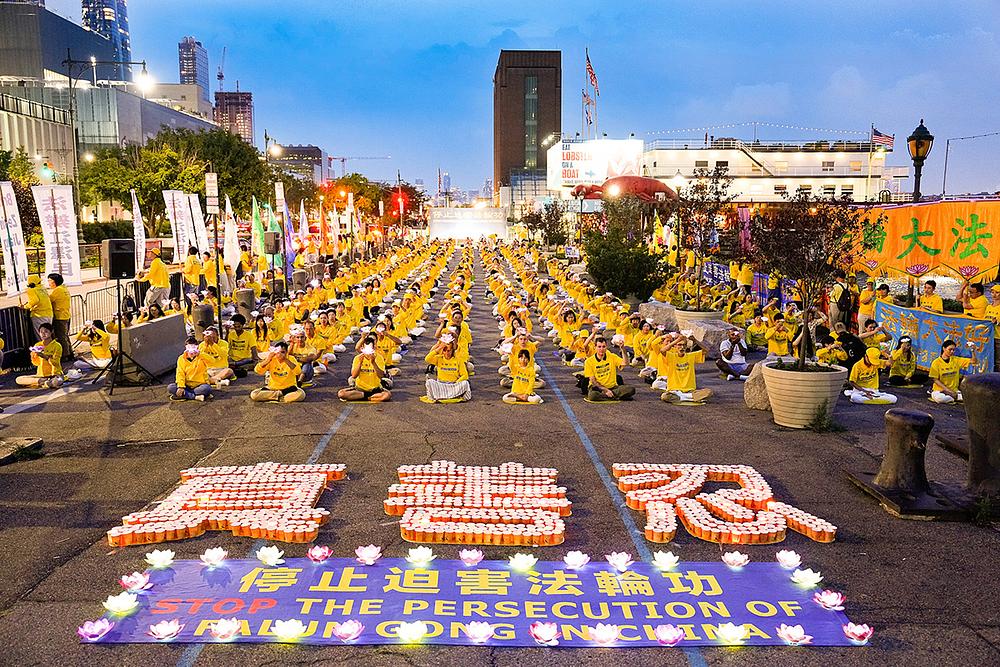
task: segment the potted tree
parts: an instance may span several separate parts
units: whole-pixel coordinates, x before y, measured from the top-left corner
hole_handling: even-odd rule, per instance
[[[702,289],[705,262],[708,256],[719,247],[719,229],[724,217],[736,195],[728,192],[733,179],[728,176],[728,169],[722,165],[710,170],[702,168],[694,170],[695,179],[688,187],[678,189],[675,213],[680,221],[681,231],[679,240],[678,259],[685,244],[695,255],[694,267],[686,267],[687,271],[693,272],[697,283],[695,296],[675,312],[678,324],[682,329],[694,320],[722,320],[724,312],[712,310],[711,305],[703,300]]]
[[[796,281],[805,308],[816,303],[833,279],[835,270],[851,267],[877,246],[883,236],[883,216],[873,218],[870,206],[857,205],[846,198],[840,200],[815,198],[804,192],[800,192],[786,202],[772,207],[752,220],[750,257],[757,270],[791,277]],[[810,332],[806,326],[794,362],[772,361],[761,365],[775,423],[794,428],[806,428],[819,417],[830,417],[848,374],[847,368],[809,363],[807,352],[811,347]]]

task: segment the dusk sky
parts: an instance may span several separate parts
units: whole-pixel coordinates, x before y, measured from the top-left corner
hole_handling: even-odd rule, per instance
[[[149,60],[151,73],[160,81],[177,81],[177,41],[192,34],[208,48],[213,82],[223,45],[229,47],[225,65],[227,86],[254,92],[258,146],[265,128],[282,143],[315,143],[335,155],[392,155],[392,161],[353,162],[348,167],[379,179],[394,179],[397,167],[407,181],[423,178],[432,189],[438,168],[451,172],[453,188],[476,189],[492,174],[492,79],[500,49],[558,49],[563,51],[563,132],[579,131],[584,49],[588,46],[600,85],[599,128],[611,137],[701,137],[705,131],[660,133],[668,130],[753,121],[866,133],[871,124],[897,138],[889,164],[909,164],[904,140],[923,116],[936,141],[924,173],[924,193],[940,193],[946,138],[1000,131],[1000,3],[978,0],[951,4],[924,0],[825,3],[793,1],[672,3],[526,2],[360,2],[225,0],[134,0],[128,4],[134,58]],[[1000,190],[1000,136],[951,143],[948,192]],[[763,127],[760,138],[804,139],[860,136]],[[47,0],[48,8],[79,22],[79,0]],[[710,130],[715,136],[751,137],[751,127]]]

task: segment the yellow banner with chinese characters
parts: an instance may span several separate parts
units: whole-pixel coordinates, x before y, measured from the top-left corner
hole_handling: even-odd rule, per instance
[[[933,272],[946,272],[971,280],[986,280],[994,275],[1000,261],[1000,201],[949,201],[923,204],[874,208],[873,217],[881,213],[885,216],[884,227],[875,250],[867,255],[856,268],[870,274],[891,270],[917,277]]]

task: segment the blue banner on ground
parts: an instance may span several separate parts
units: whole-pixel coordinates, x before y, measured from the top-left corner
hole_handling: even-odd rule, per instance
[[[875,319],[887,329],[895,344],[902,335],[911,336],[918,367],[928,369],[933,361],[940,355],[942,342],[950,339],[957,343],[959,356],[970,356],[970,344],[976,355],[977,363],[964,370],[963,374],[993,372],[995,361],[995,325],[990,321],[976,319],[956,314],[945,315],[918,309],[909,308],[878,302],[875,311]]]
[[[254,643],[288,641],[286,620],[296,619],[302,623],[302,635],[293,640],[305,644],[337,644],[336,627],[352,618],[365,628],[354,641],[360,644],[407,644],[396,634],[401,622],[424,621],[428,633],[417,641],[427,644],[474,645],[467,632],[473,621],[493,625],[485,646],[534,646],[540,643],[529,629],[535,622],[553,622],[554,642],[544,644],[561,647],[593,647],[608,623],[617,626],[617,638],[607,645],[621,647],[658,646],[655,627],[671,623],[685,632],[679,646],[718,646],[731,628],[718,629],[727,622],[746,629],[745,645],[781,645],[786,643],[778,634],[778,625],[800,626],[816,646],[850,646],[841,627],[848,622],[842,611],[825,609],[812,598],[819,589],[798,586],[790,581],[791,572],[774,563],[751,563],[737,571],[719,563],[681,563],[672,571],[662,571],[647,563],[635,563],[622,574],[605,563],[591,563],[573,571],[561,562],[539,562],[528,572],[514,571],[507,561],[485,561],[468,567],[458,560],[437,560],[420,567],[399,559],[383,559],[368,567],[349,559],[330,559],[320,564],[304,559],[289,559],[282,566],[266,567],[256,560],[232,560],[212,569],[197,561],[178,561],[166,569],[149,571],[152,586],[139,595],[139,608],[124,617],[108,616],[116,625],[99,640],[103,643],[155,642],[149,626],[165,621],[178,621],[183,627],[172,641],[214,643],[213,625],[221,619],[237,619],[240,630],[230,641]]]

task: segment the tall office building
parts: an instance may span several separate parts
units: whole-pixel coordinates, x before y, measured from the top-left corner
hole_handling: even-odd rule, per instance
[[[255,145],[253,121],[253,104],[252,93],[239,91],[237,86],[237,92],[230,92],[216,91],[215,96],[215,108],[214,117],[217,124],[231,132],[238,135],[249,144]]]
[[[45,7],[45,0],[0,0],[0,4],[25,4],[40,7]]]
[[[540,171],[543,181],[546,163],[545,139],[561,135],[561,51],[501,50],[494,78],[494,189],[511,185],[512,173],[515,180],[537,177]]]
[[[194,84],[201,87],[204,99],[208,100],[210,92],[209,81],[209,66],[207,50],[193,37],[186,35],[178,45],[179,76],[181,84]]]
[[[447,193],[451,191],[451,180],[449,172],[443,172],[441,175],[441,181],[442,193]]]
[[[132,60],[127,14],[127,0],[82,0],[82,22],[84,27],[102,36],[111,42],[115,55],[115,60],[122,61],[128,61]],[[119,64],[118,68],[120,80],[131,80],[131,66]]]

